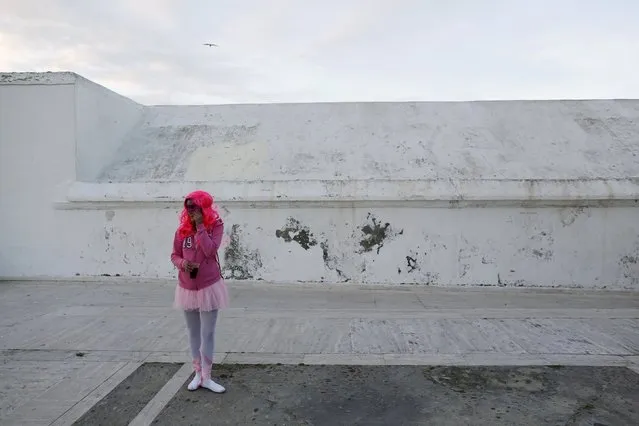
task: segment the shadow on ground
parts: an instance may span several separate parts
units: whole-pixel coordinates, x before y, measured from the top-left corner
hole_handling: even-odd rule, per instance
[[[228,389],[227,394],[217,395],[204,390],[189,392],[183,387],[153,421],[153,425],[356,425],[557,425],[624,425],[639,424],[639,375],[623,367],[461,367],[388,366],[222,365],[216,369],[220,380]]]

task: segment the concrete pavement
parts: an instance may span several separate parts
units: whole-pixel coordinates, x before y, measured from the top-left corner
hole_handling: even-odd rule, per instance
[[[229,282],[233,307],[220,315],[216,344],[216,363],[242,363],[400,365],[560,365],[625,366],[639,372],[639,293],[538,289],[395,287],[388,288],[314,285],[276,285],[268,283]],[[66,425],[75,421],[145,362],[188,362],[186,332],[181,314],[171,309],[174,282],[107,279],[93,282],[0,282],[0,424]],[[182,368],[136,417],[134,424],[149,424],[187,377],[190,369]]]

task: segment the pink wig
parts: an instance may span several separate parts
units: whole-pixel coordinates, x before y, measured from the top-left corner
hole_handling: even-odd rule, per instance
[[[204,191],[198,190],[186,195],[184,202],[184,207],[180,215],[180,221],[178,229],[178,233],[182,239],[194,234],[195,230],[192,223],[186,208],[186,204],[187,200],[190,200],[201,209],[203,218],[203,223],[206,228],[210,230],[213,226],[220,218],[219,214],[215,205],[214,204],[214,198],[208,193]]]

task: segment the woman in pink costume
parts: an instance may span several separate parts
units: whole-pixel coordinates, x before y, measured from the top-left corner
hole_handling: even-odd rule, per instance
[[[219,310],[228,307],[229,301],[227,289],[222,276],[217,252],[220,246],[223,233],[223,222],[215,207],[213,197],[205,191],[196,191],[186,196],[178,228],[175,234],[171,261],[179,271],[174,306],[184,311],[189,336],[189,340],[195,376],[188,386],[189,391],[203,387],[219,394],[225,391],[224,387],[212,380],[211,375],[213,360],[216,322]]]

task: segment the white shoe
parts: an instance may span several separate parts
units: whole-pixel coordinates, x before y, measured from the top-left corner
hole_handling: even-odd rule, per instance
[[[202,381],[202,377],[200,372],[196,372],[195,376],[192,381],[188,384],[187,388],[189,391],[193,391],[198,389],[201,385]]]
[[[205,379],[207,380],[203,380],[200,386],[204,388],[208,389],[215,393],[224,393],[226,389],[222,386],[211,379]]]

